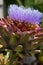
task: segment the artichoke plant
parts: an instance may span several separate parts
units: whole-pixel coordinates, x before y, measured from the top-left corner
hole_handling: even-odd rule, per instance
[[[24,8],[23,6],[11,5],[10,5],[8,9],[8,14],[7,18],[2,18],[0,21],[0,45],[2,45],[0,49],[0,51],[4,52],[2,51],[10,52],[9,55],[9,59],[7,60],[9,60],[7,65],[14,65],[12,64],[19,65],[17,64],[23,65],[24,62],[24,64],[27,63],[31,63],[35,60],[33,59],[35,58],[36,61],[36,58],[33,56],[36,56],[34,55],[38,52],[41,52],[40,46],[43,45],[43,31],[42,27],[40,23],[41,22],[43,18],[43,14],[37,10],[35,10],[32,8]],[[28,58],[28,62],[26,59],[27,57],[30,58],[30,62]]]

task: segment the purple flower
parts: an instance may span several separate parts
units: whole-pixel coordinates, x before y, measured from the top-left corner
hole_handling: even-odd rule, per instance
[[[43,18],[43,14],[37,10],[35,10],[31,8],[24,8],[23,6],[11,5],[10,5],[8,9],[8,15],[9,15],[11,19],[16,20],[20,22],[26,22],[34,24],[39,24],[40,23],[42,18]]]

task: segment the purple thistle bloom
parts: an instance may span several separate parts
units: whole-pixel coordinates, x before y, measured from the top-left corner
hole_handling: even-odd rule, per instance
[[[11,19],[16,20],[20,22],[26,22],[34,24],[39,24],[40,23],[42,18],[43,18],[43,14],[37,10],[36,10],[29,8],[25,8],[21,6],[14,5],[10,5],[8,9],[8,15],[9,15]]]

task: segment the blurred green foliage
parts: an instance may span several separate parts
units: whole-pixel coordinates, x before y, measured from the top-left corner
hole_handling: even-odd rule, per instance
[[[24,3],[24,5],[28,7],[32,7],[36,9],[39,9],[42,13],[43,11],[43,0],[25,0]]]

